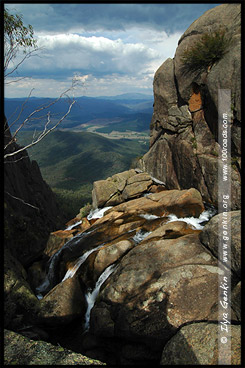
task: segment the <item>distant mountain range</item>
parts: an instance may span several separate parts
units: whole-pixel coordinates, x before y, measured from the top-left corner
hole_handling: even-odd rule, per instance
[[[124,130],[125,123],[125,130],[144,131],[149,130],[150,123],[153,110],[153,96],[136,93],[129,93],[115,96],[88,97],[84,96],[75,98],[76,102],[73,106],[70,113],[60,126],[60,128],[71,129],[83,129],[82,125],[87,124],[96,120],[96,124],[104,128],[111,124],[116,122],[117,126],[111,126],[111,129],[119,128],[120,132]],[[55,99],[47,98],[42,98],[32,97],[27,100],[26,98],[5,98],[5,113],[10,125],[20,116],[16,124],[12,126],[12,131],[34,111],[41,106],[49,105]],[[53,124],[65,114],[68,109],[70,101],[68,99],[62,98],[53,105],[46,109],[34,115],[32,119],[27,123],[23,130],[42,129],[46,120],[46,115],[49,110],[50,112]]]
[[[122,94],[113,96],[104,96],[94,97],[97,98],[101,99],[118,100],[127,100],[131,99],[136,100],[153,100],[153,96],[152,95],[148,95],[140,93],[126,93]]]

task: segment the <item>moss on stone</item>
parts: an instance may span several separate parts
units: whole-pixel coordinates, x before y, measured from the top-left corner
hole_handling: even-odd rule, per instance
[[[105,363],[86,357],[81,354],[75,353],[67,349],[63,348],[59,346],[55,346],[49,343],[42,341],[37,341],[31,340],[21,335],[9,330],[4,330],[4,364],[7,365],[105,365]]]

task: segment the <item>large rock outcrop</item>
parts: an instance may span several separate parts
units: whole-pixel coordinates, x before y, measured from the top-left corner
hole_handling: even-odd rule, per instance
[[[192,189],[182,191],[176,190],[164,191],[157,193],[150,194],[146,197],[138,198],[118,205],[106,211],[103,217],[96,220],[88,229],[73,237],[62,247],[59,247],[55,253],[51,252],[49,262],[50,268],[47,276],[48,280],[42,289],[45,293],[62,280],[67,270],[74,261],[84,253],[102,244],[110,243],[111,246],[114,242],[118,243],[121,240],[131,239],[135,234],[141,230],[145,231],[151,231],[162,222],[166,221],[168,215],[173,214],[179,217],[190,216],[198,217],[204,211],[204,207],[200,193],[196,189]],[[153,217],[153,221],[155,225],[149,225],[148,216]],[[120,250],[117,255],[120,255]]]
[[[26,329],[11,322],[11,317],[15,317],[15,309],[9,313],[7,327],[13,328],[17,325],[19,331],[27,337],[30,333],[38,339],[43,335],[52,333],[51,340],[85,355],[112,364],[158,364],[174,351],[171,347],[179,335],[181,344],[182,334],[178,333],[186,326],[196,326],[201,320],[208,324],[207,333],[212,333],[212,323],[218,320],[218,288],[219,276],[224,274],[226,265],[220,266],[216,257],[216,249],[214,243],[220,215],[215,216],[209,223],[205,224],[213,214],[213,210],[206,211],[200,194],[196,189],[192,188],[187,190],[165,190],[145,195],[143,190],[140,197],[125,201],[111,208],[92,210],[87,217],[72,220],[68,230],[60,231],[57,244],[49,241],[45,253],[49,259],[46,264],[47,274],[37,271],[37,277],[41,284],[37,291],[45,296],[39,301],[28,286],[21,267],[17,268],[20,282],[13,286],[6,281],[6,293],[9,307],[13,308],[15,303]],[[241,317],[239,296],[241,287],[238,270],[239,252],[239,234],[232,232],[235,253],[238,257],[231,271],[232,312],[231,317],[232,328],[236,333],[234,344],[234,353],[239,360],[239,350],[238,327],[234,325],[239,323]],[[202,337],[197,330],[193,352],[193,361],[199,360],[200,341]],[[240,223],[240,211],[231,212],[232,228],[238,227]],[[181,359],[188,357],[189,351],[187,344],[182,348]],[[43,264],[35,262],[31,268],[33,276],[35,268],[43,270]],[[207,361],[211,359],[211,350],[208,346]],[[25,290],[25,295],[19,295],[18,288]],[[13,272],[14,262],[8,272]]]
[[[119,338],[123,347],[119,359],[121,364],[130,364],[134,361],[143,363],[158,358],[163,347],[170,338],[175,335],[179,328],[184,325],[200,321],[213,321],[218,319],[218,299],[217,292],[219,276],[223,274],[222,268],[218,267],[217,260],[206,248],[201,245],[198,234],[184,235],[175,230],[177,224],[172,222],[172,239],[159,236],[159,228],[154,231],[123,257],[118,267],[103,286],[98,299],[91,313],[91,327],[90,332],[102,341]],[[135,354],[129,358],[126,353],[126,348],[131,344],[132,350],[136,341]],[[238,337],[234,348],[239,351],[239,341]],[[184,345],[182,355],[189,354]],[[232,286],[235,282],[236,276],[232,274]],[[232,313],[232,320],[237,321],[236,314]],[[201,344],[197,344],[196,349],[200,348]],[[161,225],[165,227],[171,224]]]
[[[93,201],[92,208],[99,208],[109,206],[113,206],[134,198],[140,197],[144,193],[158,191],[166,189],[163,182],[160,186],[158,182],[156,183],[155,179],[147,173],[132,169],[114,175],[104,180],[95,181],[93,185],[92,197]]]
[[[241,209],[241,180],[240,176],[241,164],[241,48],[241,4],[225,4],[216,7],[206,12],[187,29],[180,39],[173,59],[167,59],[156,72],[153,85],[154,89],[154,111],[151,123],[150,149],[139,162],[139,167],[165,183],[168,189],[184,189],[192,187],[197,188],[201,193],[204,201],[218,205],[218,157],[220,148],[218,142],[218,89],[231,89],[231,108],[232,112],[231,123],[231,210]],[[182,57],[184,50],[191,47],[207,32],[213,32],[221,28],[225,28],[225,37],[231,40],[226,53],[221,59],[205,71],[201,70],[191,70],[187,71],[183,63]]]

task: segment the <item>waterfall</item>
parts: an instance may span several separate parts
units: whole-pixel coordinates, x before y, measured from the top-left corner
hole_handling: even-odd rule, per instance
[[[109,207],[102,208],[100,209],[98,208],[90,211],[89,215],[87,217],[88,220],[94,219],[98,219],[103,217],[105,212],[109,209],[113,207],[111,206],[107,206]]]
[[[56,277],[55,273],[57,265],[63,252],[68,249],[71,250],[77,244],[90,234],[96,230],[94,229],[90,231],[85,231],[82,233],[78,234],[64,244],[62,248],[58,250],[55,254],[53,254],[49,260],[48,265],[48,272],[46,277],[40,286],[36,287],[36,296],[40,299],[60,280],[56,281]],[[77,262],[72,269],[67,271],[62,281],[68,278],[73,276],[77,270],[81,265],[93,251],[104,245],[104,243],[96,248],[84,253],[81,257],[78,258]],[[89,220],[93,219],[102,218],[104,214],[108,209],[112,208],[112,206],[99,209],[91,210],[87,218]],[[67,227],[66,230],[70,230],[81,223],[82,223],[82,220],[74,224]]]
[[[179,218],[175,215],[173,214],[167,215],[168,221],[165,223],[167,223],[175,221],[181,221],[185,222],[189,224],[194,228],[198,230],[202,230],[204,227],[204,223],[208,222],[217,212],[215,208],[211,207],[210,208],[204,211],[200,214],[199,218],[193,217],[185,217]],[[138,216],[144,218],[149,221],[159,218],[167,216],[159,216],[145,213],[147,214],[141,214]],[[143,240],[142,238],[140,241]]]
[[[160,218],[160,216],[149,214],[140,214],[139,217],[145,218],[147,220],[153,220],[159,218]]]
[[[142,241],[150,234],[153,232],[145,232],[141,230],[139,231],[135,234],[133,238],[132,238],[135,243],[135,245],[139,244]]]
[[[81,224],[82,224],[82,220],[79,221],[67,227],[65,230],[71,230],[75,227]]]
[[[202,230],[204,227],[203,223],[207,222],[208,221],[213,217],[216,212],[216,210],[212,208],[202,212],[199,217],[200,218],[190,217],[178,218],[176,215],[172,214],[168,216],[169,219],[167,223],[175,221],[181,221],[185,222],[189,224],[194,228],[198,230]]]
[[[90,314],[100,290],[100,289],[102,285],[112,273],[116,268],[116,264],[111,264],[113,265],[108,266],[100,276],[96,283],[96,284],[93,290],[91,289],[88,290],[85,296],[88,305],[87,310],[85,316],[84,332],[88,331],[90,324]]]
[[[91,254],[103,246],[104,246],[105,243],[104,243],[86,252],[81,256],[77,259],[75,264],[72,268],[67,271],[63,279],[62,278],[62,282],[69,278],[73,277],[76,272],[80,266],[84,263],[89,256]]]
[[[50,257],[48,264],[48,272],[45,279],[44,280],[41,285],[36,288],[36,292],[37,296],[39,299],[55,286],[55,284],[60,281],[55,279],[58,277],[55,273],[58,263],[63,252],[68,249],[71,251],[73,247],[77,244],[83,239],[87,237],[93,231],[88,231],[90,232],[84,232],[80,234],[78,234],[71,239],[70,239],[55,253]]]

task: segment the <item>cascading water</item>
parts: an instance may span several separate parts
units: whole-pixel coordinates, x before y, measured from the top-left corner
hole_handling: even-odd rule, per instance
[[[113,207],[111,206],[110,206],[103,208],[99,209],[99,208],[92,210],[90,212],[87,217],[88,220],[97,219],[102,218],[103,217],[105,212],[109,209]]]
[[[117,267],[115,263],[106,268],[97,281],[95,286],[93,290],[91,289],[88,290],[85,296],[88,305],[87,310],[85,316],[84,333],[88,331],[90,326],[90,317],[91,311],[95,303],[97,297],[100,291],[102,285]],[[185,221],[193,226],[197,229],[202,229],[204,226],[200,224],[204,222],[211,220],[209,219],[217,212],[213,209],[209,209],[201,213],[200,218],[189,217],[183,218],[179,218],[175,215],[169,215],[169,222],[176,221]],[[145,232],[141,230],[136,233],[132,239],[136,246],[147,237],[152,232]],[[150,221],[159,218],[159,216],[148,214],[142,214],[140,216]]]
[[[181,221],[185,222],[189,224],[193,227],[198,230],[202,230],[204,227],[205,223],[209,221],[217,212],[215,208],[211,207],[202,212],[198,218],[194,217],[186,217],[178,218],[176,215],[172,214],[168,215],[167,217],[168,219],[166,223],[172,222],[175,221]],[[163,218],[167,216],[159,216],[145,213],[146,214],[141,214],[138,216],[144,218],[149,221],[163,217]]]
[[[116,264],[111,264],[113,265],[108,266],[100,276],[96,283],[96,284],[93,290],[89,289],[86,294],[85,297],[88,305],[87,310],[85,316],[84,332],[88,331],[90,324],[90,317],[91,311],[94,305],[99,292],[102,285],[112,273],[116,268]]]
[[[113,265],[108,266],[100,276],[96,283],[96,284],[93,290],[91,289],[88,290],[85,296],[88,305],[87,310],[85,316],[84,332],[88,331],[89,330],[90,322],[90,317],[91,311],[94,305],[99,292],[102,285],[117,267],[116,264],[111,264]],[[150,234],[152,232],[145,232],[141,230],[135,234],[133,238],[132,238],[136,246],[138,244]]]
[[[153,220],[159,218],[160,218],[160,216],[149,214],[140,214],[139,217],[145,218],[147,220]]]
[[[105,244],[103,243],[95,248],[90,250],[86,252],[81,256],[78,258],[75,264],[72,268],[67,271],[63,279],[62,278],[62,282],[69,278],[70,278],[74,276],[76,272],[79,268],[86,260],[89,256],[91,254],[100,248]]]
[[[142,241],[150,234],[153,232],[145,232],[141,230],[139,231],[135,234],[133,238],[132,238],[135,243],[135,245],[139,244]]]
[[[204,223],[208,222],[211,218],[215,215],[216,211],[214,208],[210,208],[210,209],[204,211],[200,214],[199,218],[191,217],[178,218],[176,215],[172,214],[168,216],[169,220],[168,219],[167,223],[175,221],[181,221],[185,222],[189,224],[194,228],[198,230],[202,230],[204,227]]]
[[[36,288],[36,296],[40,299],[55,285],[55,281],[56,277],[55,272],[56,266],[58,263],[62,253],[68,248],[71,250],[73,246],[80,242],[84,238],[91,234],[94,230],[90,231],[86,231],[80,234],[78,234],[71,239],[66,242],[61,249],[56,252],[50,259],[48,265],[48,271],[47,275],[45,279],[40,286]],[[64,277],[62,281],[66,280],[68,278],[73,276],[77,270],[85,261],[90,254],[105,244],[102,244],[97,247],[84,253],[81,257],[79,257],[76,263],[72,269],[68,270]],[[91,210],[87,218],[88,220],[102,218],[105,212],[112,207],[111,206],[100,209]],[[66,230],[70,230],[81,223],[82,223],[82,220],[74,224],[67,227]]]
[[[79,234],[78,234],[71,239],[68,240],[57,252],[52,255],[48,263],[48,272],[46,277],[42,283],[41,285],[36,288],[36,294],[39,299],[41,299],[51,288],[55,286],[56,282],[56,277],[55,273],[56,267],[58,263],[63,252],[67,249],[72,250],[73,247],[80,242],[90,234],[91,234],[91,231],[87,232],[86,232]]]
[[[71,230],[75,227],[81,224],[82,224],[82,220],[79,221],[67,227],[65,230]]]
[[[78,242],[87,239],[85,238],[95,230],[90,231],[86,231],[73,237],[59,250],[50,258],[48,273],[46,278],[40,286],[36,289],[38,299],[42,298],[44,294],[52,288],[55,284],[55,271],[61,255],[64,250],[68,248],[71,250]],[[91,311],[95,303],[97,297],[103,284],[117,267],[116,264],[112,264],[105,269],[98,279],[93,290],[88,289],[85,297],[88,305],[85,317],[84,332],[88,331],[90,324],[90,317]],[[213,208],[203,211],[199,217],[200,218],[189,217],[183,218],[179,218],[175,215],[172,214],[168,216],[168,222],[179,221],[183,221],[194,227],[195,229],[202,230],[204,226],[203,223],[209,221],[210,219],[216,212]],[[73,277],[79,268],[87,259],[91,254],[106,244],[104,243],[93,249],[88,250],[81,256],[77,258],[76,262],[72,268],[68,270],[62,280],[62,282],[69,278]],[[105,212],[112,207],[104,207],[106,208],[92,210],[87,217],[88,220],[102,218]],[[152,233],[141,230],[134,235],[132,239],[136,246],[147,237],[147,236]],[[139,216],[149,221],[154,220],[161,217],[150,214],[140,214]],[[82,220],[72,225],[68,226],[66,230],[70,230],[82,223]]]

